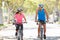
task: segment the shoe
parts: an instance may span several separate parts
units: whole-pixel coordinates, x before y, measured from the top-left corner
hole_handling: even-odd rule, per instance
[[[44,39],[46,39],[46,35],[44,35]]]
[[[15,36],[17,36],[17,32],[16,31]]]

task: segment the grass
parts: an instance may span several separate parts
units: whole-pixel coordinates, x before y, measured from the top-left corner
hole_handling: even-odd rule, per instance
[[[0,24],[0,29],[5,28],[3,27],[7,27],[3,24]]]
[[[4,24],[0,24],[0,26],[4,26]]]
[[[4,27],[4,25],[2,24],[0,24],[0,28]]]
[[[59,20],[58,22],[55,23],[60,24]]]
[[[60,24],[60,22],[57,23]]]

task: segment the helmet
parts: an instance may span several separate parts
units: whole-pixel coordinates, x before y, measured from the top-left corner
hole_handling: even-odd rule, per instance
[[[22,8],[18,8],[17,11],[20,12],[24,10]]]
[[[43,8],[45,6],[43,4],[39,4],[39,7]]]

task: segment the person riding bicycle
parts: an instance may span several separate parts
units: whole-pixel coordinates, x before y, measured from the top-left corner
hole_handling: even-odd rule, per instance
[[[22,24],[23,17],[26,23],[26,19],[22,9],[20,8],[21,9],[17,9],[17,11],[15,15],[14,14],[14,18],[16,21],[15,25],[16,27],[16,31],[15,36],[17,36],[17,33],[19,29],[20,26],[22,31],[23,29],[23,22]],[[23,40],[23,36],[22,39]]]
[[[40,37],[40,25],[41,23],[44,28],[44,39],[46,39],[46,19],[47,17],[47,21],[48,23],[48,19],[49,17],[47,12],[46,9],[42,8],[45,6],[43,4],[39,4],[39,6],[36,10],[35,22],[39,22],[38,33],[38,37]],[[38,16],[38,21],[37,19]]]

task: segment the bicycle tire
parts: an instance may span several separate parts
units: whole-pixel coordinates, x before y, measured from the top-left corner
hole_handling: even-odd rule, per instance
[[[21,37],[22,39],[21,33],[20,33],[17,38],[17,40],[22,40]]]
[[[41,38],[39,39],[43,40],[43,28],[41,28],[40,32]]]

